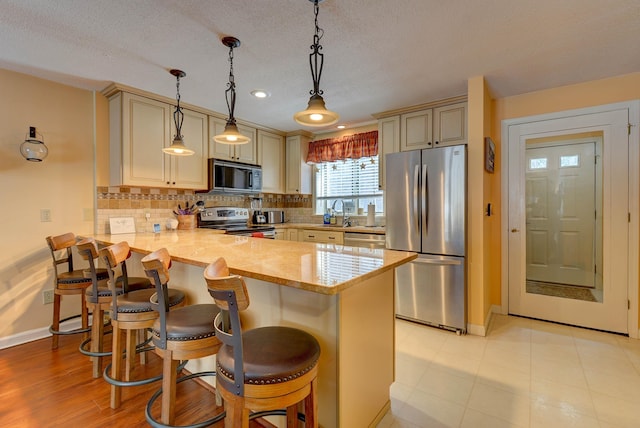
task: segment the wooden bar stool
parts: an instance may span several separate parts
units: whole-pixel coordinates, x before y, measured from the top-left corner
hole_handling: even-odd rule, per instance
[[[139,386],[160,380],[162,375],[139,380],[131,380],[131,372],[134,366],[137,351],[143,352],[154,349],[151,347],[143,348],[147,342],[142,340],[140,345],[136,345],[137,340],[146,339],[146,331],[152,327],[154,322],[158,317],[158,313],[152,306],[152,300],[157,301],[156,288],[145,288],[131,291],[128,283],[129,279],[127,274],[126,261],[131,255],[130,247],[125,241],[100,249],[100,256],[105,262],[109,276],[109,287],[111,291],[111,320],[113,340],[112,351],[112,362],[104,370],[103,377],[111,386],[111,394],[110,405],[114,410],[121,405],[121,387],[132,386]],[[183,292],[173,289],[168,289],[168,304],[170,308],[184,306],[185,296]],[[120,278],[124,293],[117,295],[117,285]],[[137,280],[144,280],[148,286],[152,286],[148,278],[137,278]],[[123,366],[123,333],[126,334]],[[118,268],[122,271],[121,278],[116,277]]]
[[[53,316],[52,325],[48,328],[52,335],[52,349],[57,349],[59,340],[59,335],[64,335],[80,333],[86,333],[90,331],[88,320],[88,310],[85,301],[85,290],[92,284],[92,280],[87,274],[85,269],[74,270],[73,263],[73,254],[72,249],[76,243],[76,238],[74,234],[69,232],[58,236],[47,236],[46,240],[51,251],[53,261],[54,275],[54,295]],[[80,314],[60,320],[61,297],[64,295],[81,295],[81,314]],[[78,317],[82,317],[82,327],[76,329],[65,331],[60,331],[60,323]],[[95,276],[100,280],[106,279],[108,274],[105,269],[98,269]],[[67,264],[67,271],[59,271],[59,265]]]
[[[213,325],[213,321],[219,310],[215,304],[201,304],[191,305],[169,311],[167,301],[169,274],[171,259],[167,250],[162,248],[144,257],[142,261],[146,274],[155,284],[158,297],[157,309],[160,317],[154,322],[152,329],[152,339],[155,346],[155,352],[163,358],[163,372],[162,389],[156,392],[149,401],[146,410],[146,420],[154,427],[174,426],[175,420],[175,407],[176,383],[196,377],[210,375],[215,375],[215,372],[204,372],[196,373],[177,379],[176,373],[179,360],[186,360],[215,355],[222,344],[216,336],[216,331]],[[151,414],[151,408],[155,400],[162,394],[161,409],[161,422],[155,420]],[[220,413],[211,419],[191,426],[196,427],[208,426],[224,418],[224,413]]]
[[[218,258],[207,267],[204,274],[209,292],[222,312],[215,319],[216,336],[224,343],[217,355],[217,389],[224,400],[226,415],[224,426],[248,428],[250,419],[271,414],[281,414],[287,416],[287,427],[297,427],[299,404],[304,403],[304,413],[305,427],[317,427],[317,375],[320,346],[316,339],[310,334],[295,328],[276,326],[258,328],[242,332],[239,311],[248,308],[249,297],[243,277],[230,274],[224,258]]]
[[[88,238],[77,242],[78,253],[89,263],[89,277],[92,285],[85,290],[85,299],[87,308],[92,314],[91,336],[80,344],[79,350],[82,353],[91,357],[92,363],[92,374],[95,379],[102,375],[102,356],[111,356],[111,352],[103,352],[104,339],[104,327],[109,323],[104,321],[104,312],[110,308],[112,297],[112,291],[103,280],[99,280],[97,276],[97,269],[95,261],[98,257],[98,248],[94,238]],[[123,293],[122,287],[118,287],[114,290],[118,295]],[[85,349],[89,344],[89,350]]]

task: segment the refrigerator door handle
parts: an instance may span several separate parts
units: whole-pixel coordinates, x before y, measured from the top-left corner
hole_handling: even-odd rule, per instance
[[[424,220],[423,236],[426,236],[428,233],[429,215],[428,194],[428,187],[427,164],[423,164],[422,179],[422,209]]]
[[[414,178],[413,201],[413,215],[415,222],[415,226],[416,226],[415,230],[419,231],[420,229],[418,210],[418,206],[419,184],[420,186],[419,177],[419,165],[415,165],[414,172]]]
[[[412,259],[411,263],[423,264],[438,265],[459,265],[463,264],[463,260],[452,260],[432,259],[428,259],[418,258],[413,260]]]

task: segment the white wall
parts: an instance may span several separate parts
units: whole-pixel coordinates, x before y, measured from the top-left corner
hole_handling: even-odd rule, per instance
[[[95,189],[94,178],[94,110],[93,93],[21,74],[0,69],[0,92],[4,95],[0,108],[0,235],[3,239],[0,254],[0,348],[8,342],[8,338],[33,330],[47,328],[51,323],[52,305],[42,305],[42,290],[52,287],[53,281],[51,257],[45,239],[47,235],[56,235],[71,231],[77,234],[92,233]],[[49,156],[41,163],[28,162],[20,155],[19,148],[30,126],[35,126],[49,148]],[[63,299],[63,316],[79,312],[79,300],[68,297]],[[51,222],[40,222],[40,209],[51,209]]]

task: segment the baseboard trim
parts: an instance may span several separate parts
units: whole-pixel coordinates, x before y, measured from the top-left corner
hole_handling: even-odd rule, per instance
[[[0,338],[0,350],[23,344],[29,342],[46,338],[53,335],[49,332],[49,326],[40,328],[14,334],[10,336]],[[73,319],[66,322],[61,325],[65,331],[77,329],[81,327],[81,321],[79,318]],[[91,322],[91,315],[88,320]]]
[[[501,309],[500,306],[494,305],[489,308],[487,315],[486,313],[484,325],[468,324],[467,329],[468,334],[480,336],[484,337],[488,334],[489,328],[490,323],[494,312],[499,313]]]

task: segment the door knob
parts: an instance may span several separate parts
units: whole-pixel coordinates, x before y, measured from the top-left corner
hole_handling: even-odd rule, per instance
[[[510,230],[512,231],[510,232],[514,233],[519,232],[519,229],[515,228],[514,228]]]

